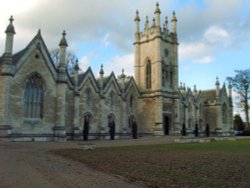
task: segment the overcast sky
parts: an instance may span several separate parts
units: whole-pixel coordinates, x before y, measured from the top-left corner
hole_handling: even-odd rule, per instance
[[[149,15],[150,25],[154,15],[155,5],[157,1],[153,0],[0,0],[0,50],[2,53],[5,43],[5,31],[10,15],[13,15],[15,19],[14,23],[16,31],[14,46],[14,51],[16,52],[24,48],[36,34],[39,28],[49,50],[57,48],[60,40],[62,31],[65,29],[67,33],[68,49],[75,52],[80,61],[82,71],[86,70],[88,66],[91,66],[95,74],[99,73],[100,65],[103,64],[106,76],[113,70],[117,76],[123,67],[128,75],[133,74],[134,52],[133,42],[134,38],[134,19],[136,10],[138,9],[141,17],[141,28],[144,28],[145,17]],[[172,11],[175,10],[178,21],[179,57],[179,67],[180,81],[192,88],[195,83],[198,89],[210,89],[215,87],[215,82],[217,75],[222,85],[226,80],[226,76],[234,76],[234,69],[244,69],[249,68],[250,62],[250,0],[158,0],[161,11],[161,22],[167,16],[171,19]]]

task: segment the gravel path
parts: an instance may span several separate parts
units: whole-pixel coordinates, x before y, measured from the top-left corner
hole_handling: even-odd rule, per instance
[[[93,144],[97,147],[110,147],[117,146],[161,144],[168,143],[173,143],[175,139],[181,138],[179,137],[168,136],[166,137],[145,137],[135,140],[116,140],[112,141],[108,140],[97,141],[79,142],[74,141],[62,142],[0,142],[0,188],[69,188],[100,188],[110,188],[114,187],[125,188],[137,188],[144,187],[141,183],[131,182],[121,177],[103,173],[90,168],[79,162],[74,161],[54,155],[48,151],[57,149],[68,148],[80,148],[80,145],[88,143]]]
[[[66,188],[104,188],[110,188],[114,187],[125,188],[130,188],[143,187],[143,185],[138,183],[130,182],[123,178],[118,176],[113,176],[99,172],[85,166],[84,164],[54,155],[48,152],[50,150],[62,148],[79,148],[79,143],[75,142],[9,142],[0,142],[0,188]]]
[[[75,142],[71,141],[72,142],[0,142],[0,188],[68,188],[106,188],[118,187],[121,188],[137,188],[144,187],[141,183],[130,182],[122,177],[106,174],[87,167],[84,164],[57,156],[52,154],[48,151],[56,149],[69,148],[79,148],[82,143],[86,144],[86,142]],[[139,145],[158,144],[160,143],[173,142],[174,137],[162,137],[158,138],[152,137],[146,137],[135,140],[118,140],[112,141],[108,140],[96,141],[89,141],[87,142],[96,145],[96,147],[111,147],[116,146]]]

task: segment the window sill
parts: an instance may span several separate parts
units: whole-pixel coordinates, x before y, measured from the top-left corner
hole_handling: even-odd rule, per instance
[[[24,123],[29,123],[34,124],[42,122],[42,119],[40,118],[24,118]]]

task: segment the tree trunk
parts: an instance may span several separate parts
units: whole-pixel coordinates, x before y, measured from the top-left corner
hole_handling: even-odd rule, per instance
[[[247,125],[246,129],[249,130],[250,130],[249,119],[249,111],[248,98],[246,93],[245,101],[243,102],[245,103],[244,106],[245,110],[244,108],[246,120]],[[245,92],[247,93],[247,91]]]
[[[247,129],[250,130],[249,119],[249,109],[248,102],[247,102],[245,111],[246,121],[247,125]]]

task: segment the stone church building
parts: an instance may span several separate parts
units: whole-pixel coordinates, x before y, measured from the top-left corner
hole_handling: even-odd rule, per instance
[[[66,54],[68,45],[65,32],[63,32],[61,41],[59,41],[60,53],[60,61],[57,66],[52,59],[41,34],[40,30],[23,50],[13,54],[15,29],[12,16],[6,30],[6,39],[4,51],[0,57],[0,140],[22,141],[29,140],[41,141],[54,140],[110,139],[133,138],[146,135],[154,135],[158,136],[169,135],[194,135],[194,130],[200,135],[204,135],[209,131],[210,135],[230,135],[233,129],[232,110],[232,88],[230,82],[226,89],[225,83],[221,86],[217,78],[214,89],[202,91],[197,91],[196,86],[192,89],[188,88],[183,84],[179,84],[178,46],[177,27],[177,19],[174,12],[171,19],[171,29],[169,28],[167,16],[161,26],[161,11],[157,2],[153,20],[149,26],[148,16],[144,28],[141,32],[139,13],[136,11],[134,49],[135,47],[134,77],[125,76],[124,71],[118,77],[113,73],[106,75],[103,66],[100,70],[99,76],[95,77],[90,67],[80,74],[77,62],[72,75],[68,73],[66,61]]]

